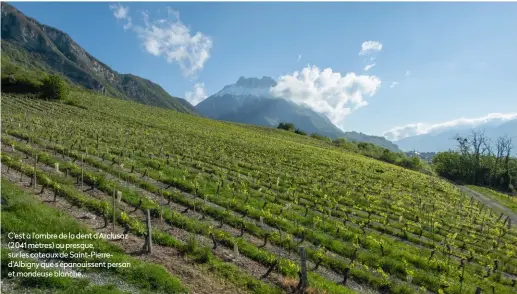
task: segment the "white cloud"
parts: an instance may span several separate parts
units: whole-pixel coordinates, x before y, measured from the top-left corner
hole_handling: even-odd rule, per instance
[[[406,70],[405,75],[406,77],[411,75],[411,71],[410,70]]]
[[[145,26],[148,27],[151,25],[149,21],[149,12],[147,11],[143,11],[142,14],[142,19],[143,21]]]
[[[301,60],[302,56],[303,55],[299,54],[297,59],[297,63],[298,62]]]
[[[364,67],[364,71],[367,71],[374,67],[376,64],[377,63],[375,63],[367,65]]]
[[[195,83],[193,91],[185,92],[185,99],[191,103],[191,104],[196,105],[206,99],[207,97],[204,83]]]
[[[390,88],[393,88],[399,84],[399,83],[395,81],[390,84]]]
[[[123,26],[124,30],[130,29],[132,26],[132,21],[131,17],[128,17],[127,20],[128,22]]]
[[[373,57],[369,57],[371,58],[368,60],[373,61],[377,58]]]
[[[179,12],[169,9],[169,17],[174,18],[175,21],[164,19],[159,19],[155,21],[150,21],[148,12],[143,12],[144,27],[136,26],[135,31],[141,40],[146,51],[156,56],[163,56],[169,63],[178,62],[184,76],[194,78],[199,71],[203,69],[205,63],[210,57],[210,53],[212,46],[212,39],[200,32],[191,35],[190,29],[186,25],[182,23],[179,17]]]
[[[378,41],[366,41],[362,43],[360,53],[359,51],[359,55],[367,55],[372,53],[381,51],[383,47],[383,44]]]
[[[494,121],[506,121],[514,119],[517,119],[517,113],[510,113],[506,114],[498,113],[492,113],[485,116],[476,118],[460,118],[435,124],[425,123],[419,123],[409,124],[393,128],[384,133],[384,136],[390,140],[399,140],[407,137],[435,132],[443,131],[451,128],[463,126],[469,127],[473,127]]]
[[[132,19],[129,15],[129,8],[118,4],[109,6],[115,18],[121,20],[127,20],[127,24],[124,25],[124,29],[132,28],[139,38],[145,51],[155,56],[163,56],[168,63],[177,63],[180,67],[184,76],[191,78],[196,78],[198,72],[202,70],[205,64],[210,57],[210,52],[212,48],[212,38],[200,32],[194,34],[186,25],[181,22],[179,12],[169,8],[167,9],[168,15],[168,19],[160,19],[152,20],[148,11],[142,12],[142,17],[143,25],[132,25]]]
[[[167,11],[169,16],[174,16],[175,19],[179,20],[180,16],[179,13],[180,12],[169,7],[167,7]]]
[[[129,7],[125,7],[120,4],[113,4],[109,6],[112,11],[113,9],[113,14],[115,18],[120,19],[125,19],[128,17]]]
[[[125,20],[128,22],[123,26],[124,30],[126,30],[132,27],[132,19],[129,15],[129,7],[126,6],[126,7],[120,4],[113,4],[108,7],[113,11],[113,16],[118,20]]]
[[[300,72],[297,71],[290,75],[285,75],[279,78],[277,85],[270,90],[272,96],[289,100],[300,105],[305,105],[317,112],[324,114],[335,124],[339,127],[345,117],[353,111],[369,104],[362,98],[367,95],[373,96],[381,84],[381,80],[377,76],[357,75],[354,73],[348,73],[343,76],[338,72],[334,72],[329,68],[321,70],[315,66],[308,65]]]

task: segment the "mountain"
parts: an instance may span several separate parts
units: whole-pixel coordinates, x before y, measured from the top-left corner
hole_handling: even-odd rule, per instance
[[[507,135],[513,138],[514,151],[517,155],[517,118],[509,121],[500,121],[492,122],[474,127],[460,127],[438,132],[433,132],[426,134],[408,137],[394,142],[404,151],[434,152],[446,151],[457,147],[457,144],[454,138],[457,134],[463,137],[468,137],[472,131],[484,132],[485,136],[489,138],[494,144],[498,137]]]
[[[350,132],[345,132],[343,137],[350,141],[355,142],[362,142],[371,143],[385,148],[393,152],[402,152],[397,145],[383,137],[379,136],[365,135],[367,134],[360,133],[354,131]]]
[[[332,123],[325,115],[315,112],[311,108],[282,99],[273,97],[270,93],[270,89],[276,85],[276,81],[270,77],[254,78],[250,78],[240,77],[235,84],[225,86],[222,90],[204,100],[195,107],[201,114],[215,119],[271,127],[277,127],[280,122],[287,122],[292,123],[298,128],[310,134],[315,133],[332,138],[345,138],[351,141],[372,143],[383,147],[395,152],[402,152],[395,144],[382,137],[370,136],[365,134],[354,132],[343,132]]]
[[[289,122],[294,124],[298,128],[308,133],[315,133],[332,138],[343,137],[343,132],[338,128],[325,116],[314,111],[308,107],[302,106],[286,100],[272,97],[269,92],[270,88],[276,86],[276,81],[269,77],[255,78],[249,78],[241,77],[235,84],[226,86],[220,91],[204,100],[195,107],[201,114],[215,119],[264,126],[277,127],[280,122]]]
[[[130,74],[120,74],[88,53],[65,33],[55,28],[40,23],[24,14],[9,4],[2,2],[1,7],[2,63],[7,62],[30,69],[59,73],[75,84],[79,84],[88,89],[98,91],[104,94],[149,105],[172,109],[186,113],[197,114],[195,108],[184,99],[173,97],[166,92],[162,87],[146,79]]]

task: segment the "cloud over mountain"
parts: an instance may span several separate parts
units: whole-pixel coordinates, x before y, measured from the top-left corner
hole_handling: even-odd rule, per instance
[[[388,139],[393,141],[402,139],[407,137],[443,131],[457,127],[474,127],[495,121],[508,121],[517,118],[517,113],[509,113],[505,114],[501,113],[492,113],[485,116],[474,118],[460,118],[443,122],[433,124],[429,123],[415,123],[393,128],[384,133],[384,136]]]
[[[198,104],[202,101],[207,98],[205,87],[204,83],[195,83],[193,91],[185,92],[185,99],[190,102],[194,106]]]
[[[335,124],[339,126],[343,119],[349,114],[355,110],[368,104],[364,98],[367,96],[373,96],[381,85],[381,79],[375,76],[359,75],[352,72],[342,76],[340,72],[335,72],[330,68],[320,70],[318,67],[309,65],[300,71],[296,71],[292,74],[285,75],[279,78],[276,86],[272,87],[270,91],[272,96],[282,98],[293,102],[300,105],[305,105],[317,112],[324,114]]]

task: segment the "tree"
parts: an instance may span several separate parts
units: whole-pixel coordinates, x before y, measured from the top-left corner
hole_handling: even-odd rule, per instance
[[[512,148],[512,139],[506,135],[501,139],[504,152],[505,160],[505,172],[503,178],[503,187],[508,190],[513,192],[514,188],[515,188],[512,184],[512,177],[510,173],[510,156]]]
[[[457,182],[485,186],[489,186],[496,189],[512,193],[515,189],[517,174],[517,160],[511,157],[512,143],[512,139],[507,136],[498,138],[494,147],[484,133],[473,131],[471,135],[467,137],[455,136],[458,143],[457,151],[442,152],[437,154],[433,160],[433,165],[437,173],[441,176]]]
[[[42,90],[41,94],[44,99],[59,100],[64,100],[69,92],[69,88],[67,83],[60,76],[56,75],[48,75],[43,81]]]
[[[395,163],[397,160],[396,155],[392,152],[387,149],[384,149],[381,156],[380,155],[380,160],[390,163]]]
[[[496,146],[496,152],[495,157],[494,164],[491,175],[491,185],[493,188],[495,184],[496,185],[498,175],[503,158],[506,144],[505,139],[504,137],[500,137],[497,139]]]
[[[467,181],[475,185],[477,183],[479,178],[480,164],[481,157],[485,155],[486,151],[490,149],[488,140],[484,133],[484,132],[475,131],[473,130],[470,136],[465,138],[460,136],[456,136],[455,140],[456,139],[459,145],[458,146],[459,151],[461,154],[461,166],[463,177],[471,177],[471,179]]]
[[[276,128],[286,130],[288,131],[295,132],[296,128],[294,124],[290,123],[286,123],[282,122],[278,125],[278,127]]]
[[[296,129],[295,132],[297,134],[306,136],[308,134],[302,130],[298,129]]]
[[[462,154],[452,151],[446,152],[440,152],[433,158],[432,162],[435,169],[437,173],[441,176],[450,180],[457,181],[463,179],[462,166],[462,159],[461,161]]]
[[[487,149],[488,143],[488,139],[485,137],[484,132],[479,132],[473,130],[471,136],[471,141],[473,153],[473,169],[474,171],[472,175],[473,178],[472,181],[475,185],[478,181],[478,172],[480,169],[480,157],[484,154]]]
[[[409,158],[405,158],[401,159],[398,165],[399,165],[406,168],[417,170],[421,168],[423,164],[419,157],[415,156],[413,156]]]

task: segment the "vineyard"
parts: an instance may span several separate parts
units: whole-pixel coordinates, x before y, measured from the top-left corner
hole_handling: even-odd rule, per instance
[[[144,242],[146,231],[146,211],[150,211],[153,226],[152,243],[158,248],[172,248],[183,253],[183,258],[200,265],[208,264],[213,273],[244,292],[259,293],[286,293],[300,287],[300,246],[306,251],[309,293],[515,293],[517,289],[517,229],[506,216],[493,211],[440,179],[342,150],[327,142],[274,129],[216,121],[75,90],[75,105],[46,101],[18,95],[2,95],[2,176],[15,183],[21,178],[32,179],[24,188],[37,196],[46,191],[75,209],[97,215],[105,226],[122,232],[124,228]],[[121,199],[115,205],[115,195]]]
[[[33,267],[17,268],[14,272],[28,275],[20,277],[14,283],[8,276],[9,262],[20,262],[31,263],[38,262],[39,258],[15,257],[8,256],[10,253],[24,251],[19,248],[8,248],[8,238],[2,238],[2,293],[94,293],[113,294],[146,292],[146,291],[174,293],[187,293],[185,289],[177,279],[171,276],[163,266],[141,261],[126,254],[118,247],[103,240],[90,241],[76,240],[73,245],[85,245],[89,243],[102,250],[113,255],[107,260],[112,261],[116,260],[132,263],[132,268],[113,268],[104,272],[86,271],[82,277],[58,277],[40,278],[28,274],[48,274],[56,267]],[[65,232],[86,234],[92,232],[78,222],[73,216],[62,213],[59,209],[47,206],[31,195],[8,181],[2,179],[2,231],[22,234],[26,232],[39,233],[58,233]],[[55,251],[44,254],[58,254]],[[52,244],[48,239],[44,244]]]

